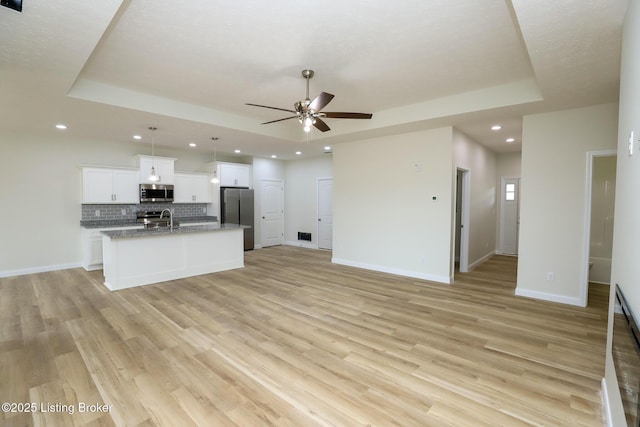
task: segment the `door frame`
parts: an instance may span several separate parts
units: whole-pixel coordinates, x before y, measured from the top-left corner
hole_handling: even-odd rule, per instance
[[[520,201],[521,177],[517,176],[502,176],[500,179],[500,185],[501,185],[498,197],[499,197],[500,203],[499,230],[498,228],[499,236],[499,253],[502,255],[513,256],[517,256],[519,252],[519,227],[520,205]],[[518,179],[517,192],[517,216],[516,243],[517,245],[516,254],[505,254],[504,249],[504,238],[503,231],[505,210],[504,197],[505,180],[510,180],[513,179]]]
[[[317,244],[315,245],[317,249],[329,250],[333,250],[333,248],[329,249],[324,248],[320,248],[319,244],[320,240],[320,223],[319,219],[320,215],[320,181],[331,181],[333,184],[333,177],[316,177],[316,217],[317,221],[316,228]],[[333,231],[333,225],[332,228]]]
[[[454,277],[455,267],[455,241],[457,222],[456,214],[457,208],[457,178],[458,172],[462,172],[462,176],[459,184],[461,185],[461,219],[460,246],[459,269],[461,273],[469,271],[468,261],[469,257],[469,224],[470,212],[469,208],[470,204],[470,170],[460,167],[455,167],[455,182],[453,198],[453,220],[451,261],[451,277]]]
[[[597,157],[608,157],[617,156],[617,149],[588,151],[586,161],[586,175],[585,196],[584,219],[584,234],[581,273],[581,286],[580,305],[584,307],[588,306],[589,270],[590,242],[592,190],[593,184],[593,171],[594,159]]]

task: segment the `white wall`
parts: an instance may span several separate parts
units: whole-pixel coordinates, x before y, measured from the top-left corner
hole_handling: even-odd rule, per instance
[[[453,136],[453,152],[455,167],[469,171],[470,185],[469,218],[469,223],[464,225],[468,228],[469,238],[468,262],[471,267],[494,254],[496,249],[496,207],[497,157],[496,153],[479,144],[464,134],[454,129]]]
[[[516,153],[499,153],[497,161],[497,171],[498,185],[500,182],[500,177],[521,177],[521,162],[522,156],[520,152]]]
[[[334,262],[448,283],[450,279],[450,259],[452,252],[452,222],[454,170],[452,148],[452,127],[338,144],[334,145],[333,166],[334,188],[333,198],[334,224],[333,258]]]
[[[617,143],[617,167],[611,283],[620,285],[630,307],[637,319],[640,315],[640,263],[638,259],[640,252],[640,200],[638,188],[640,184],[640,145],[638,141],[640,134],[640,0],[630,0],[625,18],[623,31],[618,134]],[[612,341],[613,307],[615,286],[611,286],[608,333],[605,370],[604,393],[609,403],[609,425],[614,426],[626,425],[612,357],[611,345]],[[630,131],[634,131],[634,152],[631,157],[627,148]]]
[[[523,134],[519,260],[516,294],[577,305],[583,305],[583,251],[586,239],[585,230],[587,171],[587,152],[615,148],[617,129],[617,104],[606,104],[591,107],[527,116],[523,120]],[[546,280],[549,272],[555,275],[554,280]]]
[[[0,182],[4,183],[5,190],[0,193],[0,223],[4,225],[0,242],[0,275],[13,275],[25,272],[78,266],[81,259],[80,247],[81,187],[81,165],[98,165],[102,166],[137,167],[136,154],[150,154],[150,146],[141,143],[88,140],[74,137],[70,131],[64,133],[53,133],[49,135],[36,135],[4,133],[0,134]],[[158,148],[155,155],[178,158],[175,169],[185,171],[196,171],[211,159],[200,152],[173,150]]]
[[[317,217],[317,178],[332,178],[332,155],[326,154],[321,156],[308,159],[299,159],[287,162],[286,169],[285,216],[285,243],[295,245],[300,245],[317,248],[318,244],[317,228],[318,224]],[[297,237],[297,232],[307,232],[312,233],[312,242],[298,242]]]

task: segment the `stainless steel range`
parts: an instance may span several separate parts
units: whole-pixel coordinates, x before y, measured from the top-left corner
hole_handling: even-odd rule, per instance
[[[162,210],[138,211],[136,213],[136,222],[143,224],[145,228],[154,228],[167,227],[171,226],[174,227],[179,226],[177,222],[173,220],[173,214],[167,209]]]

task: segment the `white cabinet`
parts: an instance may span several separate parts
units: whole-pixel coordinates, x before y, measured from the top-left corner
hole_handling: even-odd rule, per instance
[[[115,230],[138,229],[144,228],[141,226],[131,226],[129,227],[97,228],[90,228],[92,229],[83,228],[82,243],[82,265],[85,270],[89,271],[102,269],[103,265],[103,254],[102,231]]]
[[[83,196],[82,203],[89,204],[126,204],[139,203],[139,191],[138,178],[139,174],[137,170],[86,167],[82,169],[83,177]]]
[[[189,173],[175,173],[174,178],[174,203],[212,203],[212,185],[210,181],[209,175],[205,174]]]
[[[218,162],[217,169],[218,177],[220,180],[220,187],[244,187],[251,188],[251,165],[231,163]]]
[[[155,157],[152,156],[138,155],[139,163],[139,169],[140,173],[139,178],[139,183],[151,183],[174,184],[174,172],[175,158]],[[153,167],[158,178],[155,182],[148,179],[150,178],[152,166]]]

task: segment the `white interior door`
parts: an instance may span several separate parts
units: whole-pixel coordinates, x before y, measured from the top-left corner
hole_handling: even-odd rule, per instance
[[[519,217],[519,190],[520,178],[502,178],[501,199],[501,253],[506,254],[511,254],[516,255],[518,251]]]
[[[261,180],[260,197],[261,227],[261,246],[264,247],[283,244],[283,218],[284,214],[283,211],[284,207],[283,200],[283,182],[280,180]]]
[[[323,249],[332,249],[332,196],[333,180],[330,178],[319,178],[317,183],[318,205],[318,248]]]

